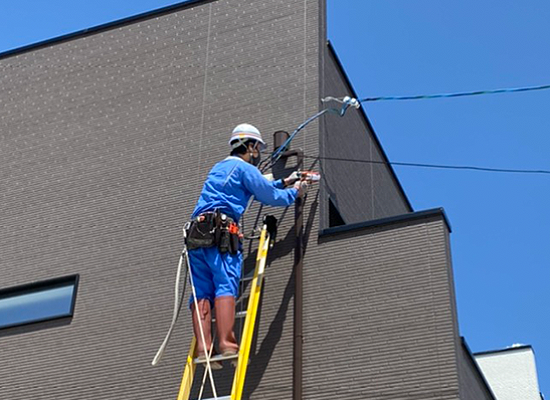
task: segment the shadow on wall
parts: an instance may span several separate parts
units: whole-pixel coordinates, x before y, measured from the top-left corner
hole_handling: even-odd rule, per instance
[[[280,342],[282,336],[283,326],[286,320],[288,309],[290,302],[294,295],[295,269],[295,265],[284,290],[281,303],[269,327],[268,332],[261,344],[258,350],[251,358],[249,373],[245,385],[245,398],[249,398],[259,386],[266,370],[272,358],[275,346]],[[306,251],[318,207],[319,190],[315,198],[310,207],[308,218],[304,227],[304,254]],[[281,244],[280,248],[290,249],[282,253],[280,252],[275,253],[273,260],[280,258],[289,254],[294,248],[290,243],[294,243],[296,239],[294,229],[290,229],[285,238],[275,244]],[[292,386],[290,383],[282,387],[278,387],[266,385],[261,386],[268,391],[276,391],[286,398],[290,397],[292,393]],[[292,360],[287,369],[292,372]],[[256,325],[256,330],[259,325],[259,320]],[[257,347],[253,344],[253,348]]]
[[[25,325],[17,326],[0,330],[0,338],[15,335],[34,332],[39,331],[45,329],[55,328],[71,324],[73,317],[64,317],[58,319],[40,322],[33,323]]]

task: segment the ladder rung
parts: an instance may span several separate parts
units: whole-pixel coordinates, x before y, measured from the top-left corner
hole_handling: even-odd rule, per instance
[[[231,400],[231,396],[224,396],[222,397],[217,397],[217,400]],[[216,398],[210,398],[208,399],[202,399],[205,400],[216,400]]]
[[[246,311],[240,311],[235,313],[235,318],[242,318],[246,317]],[[212,322],[215,322],[216,320],[215,316],[213,319],[212,317]]]
[[[252,271],[252,272],[245,276],[241,279],[241,282],[245,282],[252,281],[254,278],[254,271]],[[263,274],[259,274],[258,277],[261,278],[265,274],[261,273]]]
[[[238,358],[238,354],[233,354],[235,355],[230,355],[226,356],[222,355],[216,355],[210,358],[210,362],[220,361],[236,359]],[[199,360],[198,358],[195,358],[193,362],[196,364],[206,364],[206,359]]]
[[[241,280],[241,282],[247,282],[253,280],[255,272],[253,269],[251,272],[244,276]]]

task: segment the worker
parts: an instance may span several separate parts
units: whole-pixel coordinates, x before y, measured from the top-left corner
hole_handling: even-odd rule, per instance
[[[239,221],[246,208],[251,196],[263,204],[273,206],[289,206],[307,189],[307,183],[300,180],[297,171],[285,179],[270,181],[262,175],[257,167],[260,161],[261,150],[267,147],[259,130],[251,124],[239,124],[232,132],[229,144],[231,148],[230,156],[215,165],[209,173],[192,216],[187,235],[188,254],[197,303],[191,295],[190,303],[194,333],[197,340],[198,358],[204,360],[212,345],[211,323],[213,307],[215,312],[219,354],[226,356],[236,355],[239,348],[233,330],[235,318],[235,306],[241,273],[242,257],[242,242],[239,226]],[[210,362],[211,369],[219,369],[223,366],[218,362]],[[201,325],[204,336],[203,342],[200,329]]]

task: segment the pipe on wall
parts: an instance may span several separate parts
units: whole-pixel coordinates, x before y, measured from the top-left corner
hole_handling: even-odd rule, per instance
[[[295,284],[294,303],[293,365],[293,400],[302,400],[303,394],[303,255],[303,240],[304,236],[303,227],[303,208],[305,199],[302,197],[297,197],[295,204],[295,234],[296,240],[295,244],[294,265]],[[294,156],[297,158],[297,169],[302,168],[304,159],[302,150],[292,150],[284,152],[281,158],[288,158]]]
[[[305,199],[302,197],[298,197],[295,202],[295,238],[294,270],[295,284],[294,303],[293,346],[293,400],[302,400],[303,396],[303,255],[303,240],[304,236],[303,227],[303,208]],[[295,168],[299,169],[303,167],[304,159],[303,150],[287,150],[281,156],[282,160],[292,157],[296,157],[297,164]],[[280,147],[289,136],[288,132],[284,131],[277,131],[274,135],[275,148]]]

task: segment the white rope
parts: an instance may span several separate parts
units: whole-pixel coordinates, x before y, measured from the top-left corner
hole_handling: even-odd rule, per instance
[[[205,382],[208,375],[208,369],[205,369],[202,380],[200,389],[199,394],[198,400],[200,400],[202,399],[203,391],[205,386]],[[213,351],[214,345],[214,338],[213,336],[211,346],[208,353],[210,357]]]
[[[207,348],[204,333],[203,327],[202,326],[200,313],[198,307],[198,302],[192,273],[189,262],[189,258],[187,255],[186,260],[191,285],[194,304],[201,338],[200,338],[203,344],[203,349],[205,349],[206,366],[210,380],[212,391],[215,399],[218,398],[216,390],[212,371],[210,361],[210,353],[212,350],[212,346],[209,353],[206,349]],[[202,387],[201,389],[201,396],[202,394]],[[204,381],[203,384],[204,387]]]
[[[175,286],[174,309],[171,324],[168,331],[166,336],[154,358],[151,365],[155,366],[159,363],[163,355],[175,326],[180,312],[183,299],[180,299],[179,292],[179,288],[181,276],[181,270],[184,257],[186,253],[186,247],[185,244],[182,251],[177,269]]]

